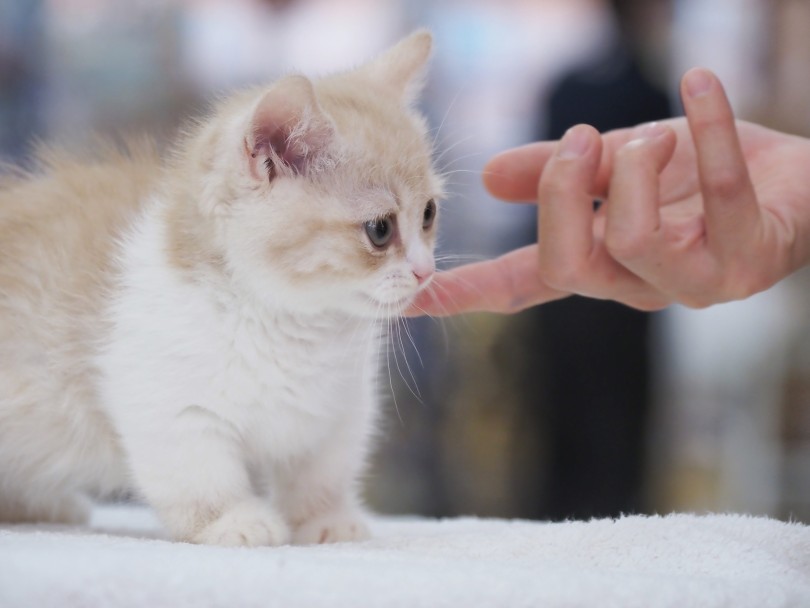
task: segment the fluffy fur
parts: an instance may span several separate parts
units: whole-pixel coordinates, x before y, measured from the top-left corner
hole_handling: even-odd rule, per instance
[[[313,81],[299,75],[287,76],[267,88],[241,92],[220,103],[163,161],[148,145],[132,146],[124,153],[107,149],[93,161],[76,161],[69,155],[47,154],[36,174],[8,178],[0,190],[0,521],[80,522],[87,516],[86,496],[132,488],[155,509],[175,539],[232,546],[353,540],[368,535],[356,487],[376,417],[375,387],[381,320],[402,311],[433,275],[434,208],[442,184],[433,170],[424,121],[412,108],[430,51],[430,35],[419,31],[359,69]],[[374,226],[389,231],[383,246],[372,239]]]

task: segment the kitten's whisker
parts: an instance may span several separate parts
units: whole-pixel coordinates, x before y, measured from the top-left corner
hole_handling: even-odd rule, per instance
[[[421,395],[419,394],[418,383],[408,361],[407,354],[405,350],[401,335],[401,327],[398,322],[395,326],[397,330],[397,337],[400,349],[403,355],[405,366],[414,384],[413,388],[403,373],[401,366],[400,366],[396,352],[396,343],[392,344],[395,363],[404,384],[415,398],[421,403],[422,403]],[[389,324],[392,319],[389,317]]]
[[[455,105],[464,89],[464,87],[460,87],[456,93],[447,108],[437,128],[436,128],[432,144],[432,149],[435,149],[439,136],[452,109]]]
[[[457,309],[457,301],[447,287],[443,286],[437,282],[430,285],[432,288],[431,295],[435,304],[440,307],[447,316],[444,318],[454,317],[448,313],[448,308],[443,304],[442,299],[438,294],[439,289],[444,295],[443,299],[449,301],[454,304]],[[466,287],[474,290],[474,287],[467,283]],[[480,292],[477,288],[476,291]],[[463,281],[460,278],[459,281]]]
[[[483,152],[472,152],[464,155],[451,158],[446,165],[441,166],[441,171],[442,175],[447,175],[451,171],[449,171],[452,166],[463,161],[473,158],[477,158],[482,156]],[[477,169],[473,172],[478,173],[482,173],[482,169]],[[474,170],[467,170],[472,171]]]
[[[470,141],[474,137],[470,134],[469,136],[461,138],[445,148],[443,150],[434,160],[434,163],[437,165],[454,149],[461,145]],[[451,158],[449,162],[456,162],[459,158]],[[465,156],[460,158],[466,158],[466,154]]]
[[[389,385],[397,416],[400,424],[404,426],[404,422],[399,409],[391,371],[390,360],[390,355],[386,349],[385,356],[389,381]],[[390,317],[385,314],[385,321],[386,319],[388,329],[387,334],[390,339]],[[383,303],[378,303],[378,315],[382,317],[383,313]]]
[[[445,351],[445,354],[448,354],[450,349],[449,346],[449,335],[445,321],[449,319],[451,323],[456,321],[452,317],[448,315],[448,309],[437,295],[436,290],[437,285],[431,283],[427,288],[427,292],[433,301],[445,314],[444,316],[438,317],[425,313],[429,318],[441,328]],[[416,307],[420,310],[425,311],[420,307]]]
[[[464,286],[464,288],[470,291],[474,291],[478,295],[484,295],[484,291],[478,286],[477,286],[470,281],[453,273],[448,272],[445,278],[456,282]],[[450,292],[447,288],[437,283],[432,286],[441,288],[449,299],[453,300],[455,302]]]
[[[441,307],[444,313],[448,313],[448,309],[444,305],[441,298],[439,297],[437,292],[440,290],[444,293],[446,300],[449,300],[455,304],[456,301],[449,290],[445,287],[437,283],[432,283],[430,287],[430,292],[429,292],[433,299],[434,303]]]
[[[411,344],[419,362],[421,368],[424,369],[424,363],[406,319],[400,315],[399,322],[403,328]],[[417,388],[418,391],[418,385]]]
[[[444,299],[450,301],[458,308],[457,301],[447,287],[437,283],[430,285],[438,290],[442,290],[444,294]],[[452,278],[463,284],[466,288],[479,294],[483,294],[482,290],[461,277],[453,276]],[[463,321],[468,329],[471,328],[475,332],[475,327],[470,324],[468,317],[462,316],[449,315],[443,318]],[[433,301],[447,313],[447,307],[445,307],[439,297]],[[436,291],[434,291],[432,295],[436,295]]]
[[[402,330],[404,329],[416,354],[422,368],[424,368],[421,358],[415,343],[407,330],[407,326],[404,325],[402,318],[398,318],[397,321],[398,333],[398,337],[405,364],[411,379],[413,383],[413,387],[408,386],[412,393],[423,406],[424,404],[421,394],[418,381],[409,361],[402,337]]]
[[[436,256],[435,259],[437,265],[447,262],[451,263],[456,262],[460,264],[465,263],[474,263],[488,260],[490,258],[482,254],[441,254],[443,255]],[[445,268],[441,268],[438,272],[442,272],[448,270]]]
[[[453,169],[449,171],[442,171],[442,177],[445,178],[460,173],[466,173],[473,174],[478,176],[483,174],[482,170],[461,168],[456,168],[458,169]]]
[[[487,176],[495,176],[493,175],[501,176],[505,174],[501,172],[491,171],[490,171],[481,170],[480,173],[482,177],[486,175]]]

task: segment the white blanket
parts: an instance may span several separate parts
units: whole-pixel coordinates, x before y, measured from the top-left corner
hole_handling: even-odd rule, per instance
[[[730,515],[639,517],[556,524],[471,518],[436,520],[378,518],[373,523],[374,539],[363,543],[302,547],[232,549],[167,542],[151,512],[141,507],[98,507],[90,527],[78,529],[41,526],[0,527],[0,607],[194,607],[207,606],[318,607],[322,606],[483,607],[593,606],[608,607],[810,606],[810,527],[761,518]]]

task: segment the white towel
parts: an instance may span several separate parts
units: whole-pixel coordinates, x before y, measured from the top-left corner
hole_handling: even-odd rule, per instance
[[[664,517],[636,516],[586,522],[548,523],[468,518],[440,520],[379,518],[373,521],[374,539],[366,542],[318,546],[240,549],[199,546],[167,542],[151,512],[142,507],[97,507],[90,527],[7,526],[0,529],[0,606],[5,607],[243,607],[400,606],[409,608],[582,606],[619,607],[731,607],[810,606],[810,526],[739,515],[671,515]]]

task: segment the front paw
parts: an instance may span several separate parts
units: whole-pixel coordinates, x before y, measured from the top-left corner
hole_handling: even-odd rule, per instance
[[[260,502],[244,502],[236,505],[226,510],[216,519],[207,525],[191,539],[193,543],[227,546],[245,546],[249,547],[264,546],[276,546],[288,543],[290,538],[289,528],[279,515],[270,507]]]
[[[311,544],[358,541],[370,538],[370,531],[363,514],[355,510],[341,510],[319,515],[308,520],[297,526],[293,533],[293,543],[302,545]]]

